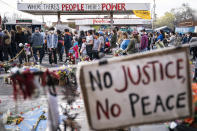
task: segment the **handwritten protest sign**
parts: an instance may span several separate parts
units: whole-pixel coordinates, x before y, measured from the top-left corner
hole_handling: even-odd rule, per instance
[[[160,51],[156,51],[144,54],[122,57],[113,59],[103,62],[95,62],[90,64],[82,65],[79,71],[79,82],[82,89],[85,102],[86,110],[90,127],[97,130],[109,129],[113,129],[125,127],[132,125],[139,125],[151,123],[163,122],[176,119],[188,117],[192,115],[191,85],[189,69],[188,53],[186,47],[182,47],[177,49],[175,48],[165,49]]]

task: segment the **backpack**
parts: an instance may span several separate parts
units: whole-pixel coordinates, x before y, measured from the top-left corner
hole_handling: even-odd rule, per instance
[[[6,46],[7,45],[10,45],[11,43],[11,39],[9,38],[8,37],[5,41]]]

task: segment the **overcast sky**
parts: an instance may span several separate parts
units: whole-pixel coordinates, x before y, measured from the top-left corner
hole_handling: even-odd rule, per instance
[[[28,3],[32,3],[32,2],[36,3],[37,2],[50,3],[104,3],[107,1],[107,3],[125,3],[125,0],[4,0],[0,0],[0,12],[2,16],[5,14],[11,16],[14,12],[17,13],[17,4],[16,6],[17,1]],[[189,3],[189,4],[193,9],[197,10],[197,0],[156,0],[156,12],[158,16],[162,16],[166,11],[170,11],[173,8],[177,8],[181,6],[183,2],[184,3]],[[151,3],[151,7],[152,6],[153,0],[127,0],[126,3]],[[44,17],[45,21],[55,21],[57,20],[56,16],[46,16]],[[66,18],[77,18],[74,16],[63,16],[62,19],[63,22]],[[21,14],[21,16],[26,17],[32,18],[32,16],[27,14]],[[34,17],[33,15],[34,19],[41,20],[41,17],[39,16]],[[88,17],[86,16],[76,16],[79,17]],[[91,15],[90,17],[92,17]]]

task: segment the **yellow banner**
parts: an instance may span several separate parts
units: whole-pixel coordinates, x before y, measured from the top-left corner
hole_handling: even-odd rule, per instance
[[[151,15],[150,11],[140,10],[133,10],[134,14],[138,17],[142,18],[143,19],[151,19]]]

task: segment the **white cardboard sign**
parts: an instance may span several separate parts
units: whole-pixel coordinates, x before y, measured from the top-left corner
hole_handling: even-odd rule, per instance
[[[132,125],[141,125],[151,123],[163,122],[176,119],[188,117],[192,115],[192,108],[191,85],[189,69],[188,53],[186,47],[182,47],[178,49],[171,48],[139,55],[128,56],[114,59],[103,62],[95,62],[90,64],[82,65],[79,71],[79,82],[82,89],[90,127],[95,130],[114,129],[125,127]]]

